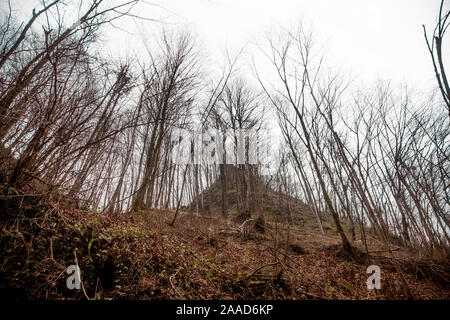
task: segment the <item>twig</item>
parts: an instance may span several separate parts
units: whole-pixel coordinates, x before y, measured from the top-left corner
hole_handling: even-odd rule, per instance
[[[237,229],[240,233],[243,233],[244,231],[244,226],[249,222],[254,221],[254,219],[247,219],[249,220],[245,220]]]
[[[369,254],[372,253],[376,253],[389,252],[396,251],[400,250],[400,247],[398,247],[396,248],[384,250],[372,251],[369,252]]]
[[[308,297],[320,300],[328,300],[327,298],[318,296],[304,291],[299,289],[297,289],[296,292],[304,295]]]
[[[87,300],[91,300],[87,294],[85,290],[85,288],[83,282],[81,280],[81,274],[80,276],[80,281],[82,290],[84,295]],[[76,252],[74,249],[75,263],[77,267],[77,270],[80,270],[78,263],[77,254],[76,256]]]
[[[254,275],[260,270],[266,267],[271,266],[277,265],[281,263],[278,261],[276,262],[270,263],[262,266],[258,268],[251,274],[246,277],[246,280],[253,276]]]
[[[169,277],[169,281],[174,291],[180,296],[181,296],[180,292],[178,291],[173,282],[173,280],[178,273],[183,269],[183,267],[179,267],[175,273]]]

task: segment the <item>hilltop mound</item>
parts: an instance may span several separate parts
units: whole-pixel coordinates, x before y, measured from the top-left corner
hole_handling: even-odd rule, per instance
[[[251,217],[257,217],[260,213],[267,219],[271,221],[279,221],[292,223],[319,231],[318,223],[317,219],[309,205],[296,198],[275,190],[270,186],[269,179],[253,174],[250,177],[249,203],[250,213]],[[243,187],[241,172],[234,165],[226,165],[226,171],[227,181],[226,196],[227,216],[241,223],[246,220],[242,218],[244,210]],[[187,211],[192,211],[204,214],[218,213],[222,212],[222,185],[219,178],[212,183],[210,187],[204,190],[187,206],[182,208]],[[327,223],[330,219],[326,213],[321,213],[319,217]]]

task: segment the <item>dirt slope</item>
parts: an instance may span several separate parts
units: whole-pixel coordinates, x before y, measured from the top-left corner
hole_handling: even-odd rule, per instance
[[[56,203],[39,208],[38,215],[32,207],[29,213],[14,220],[2,222],[0,244],[2,250],[0,288],[1,295],[6,298],[87,299],[332,299],[403,299],[407,297],[402,286],[402,278],[393,265],[391,259],[384,253],[375,253],[382,258],[368,260],[364,265],[349,261],[339,255],[339,238],[331,232],[323,236],[302,226],[290,227],[284,223],[268,222],[265,234],[258,234],[230,221],[182,212],[173,227],[168,224],[174,213],[169,211],[150,211],[116,216],[59,207]],[[417,262],[418,269],[407,267],[412,265],[410,255],[404,248],[394,252],[399,258],[404,270],[404,275],[414,299],[449,299],[448,265],[435,264],[443,278],[437,279]],[[66,267],[76,263],[80,266],[84,290],[69,290],[66,286]],[[366,286],[368,264],[378,264],[382,271],[382,290],[368,290]],[[378,246],[376,239],[370,241],[371,250],[376,251]]]

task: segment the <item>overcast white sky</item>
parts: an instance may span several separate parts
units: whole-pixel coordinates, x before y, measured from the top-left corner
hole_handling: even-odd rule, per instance
[[[317,43],[325,45],[326,57],[329,62],[352,76],[356,80],[369,84],[379,79],[387,79],[397,82],[405,81],[417,90],[425,90],[434,85],[435,81],[423,36],[422,24],[426,25],[430,31],[436,20],[440,0],[263,0],[169,0],[156,2],[163,5],[167,10],[160,10],[150,6],[139,13],[144,16],[161,18],[170,23],[167,27],[188,27],[196,33],[207,49],[215,55],[220,55],[227,48],[234,51],[264,35],[265,31],[280,27],[287,27],[297,24],[302,18],[306,25],[310,25],[316,35]],[[447,54],[444,58],[448,65],[450,58],[450,39],[445,44]],[[149,24],[145,30],[155,25]],[[445,6],[450,7],[450,0]],[[251,46],[247,51],[253,52]]]
[[[356,83],[370,84],[379,79],[391,80],[395,83],[405,81],[416,90],[425,91],[436,84],[423,36],[422,24],[426,25],[430,31],[436,20],[440,0],[269,0],[145,0],[148,2],[140,4],[134,12],[143,17],[161,19],[165,24],[129,20],[123,21],[119,26],[136,36],[111,28],[106,35],[113,55],[128,51],[143,39],[139,34],[155,35],[163,25],[167,28],[190,29],[203,45],[203,49],[213,57],[223,56],[226,49],[235,52],[247,44],[247,59],[256,52],[251,44],[261,38],[267,30],[296,25],[302,19],[307,26],[311,26],[316,36],[316,42],[325,46],[326,56],[329,63],[352,76]],[[12,6],[25,17],[29,16],[33,7],[39,8],[39,0],[11,0]],[[444,59],[448,66],[450,58],[450,39],[444,43],[445,53]],[[0,0],[4,9],[7,0]],[[160,4],[163,8],[151,4]],[[449,0],[445,7],[450,6]]]

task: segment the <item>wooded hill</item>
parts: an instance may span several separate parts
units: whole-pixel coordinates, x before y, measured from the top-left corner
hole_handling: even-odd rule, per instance
[[[171,224],[176,210],[144,210],[123,215],[71,208],[60,202],[54,202],[37,195],[21,199],[19,215],[2,220],[0,246],[2,250],[0,288],[1,296],[8,299],[256,299],[450,299],[450,268],[448,263],[420,258],[413,248],[404,246],[393,238],[389,245],[389,251],[373,230],[357,227],[352,244],[359,253],[356,260],[341,249],[339,235],[329,214],[320,213],[323,233],[312,210],[299,200],[266,188],[263,200],[263,228],[257,225],[259,214],[252,213],[251,217],[240,218],[235,209],[238,203],[233,200],[233,189],[230,184],[228,208],[229,216],[223,217],[220,209],[221,193],[216,183],[202,196],[210,202],[210,210],[196,213],[194,204],[179,211],[175,224]],[[366,269],[371,263],[382,267],[382,290],[368,290],[366,286]],[[74,263],[80,266],[83,290],[69,290],[66,285],[65,268]],[[350,224],[343,220],[344,230],[351,239]]]
[[[148,1],[96,0],[78,2],[56,0],[43,2],[23,21],[11,0],[0,11],[0,266],[1,295],[11,298],[87,299],[258,298],[285,299],[448,298],[450,246],[449,185],[450,90],[443,60],[443,39],[450,22],[450,12],[441,0],[436,25],[424,30],[424,45],[432,59],[430,69],[436,71],[436,90],[416,95],[403,86],[392,86],[388,80],[363,89],[345,82],[346,77],[330,64],[306,27],[278,28],[258,41],[258,59],[246,62],[244,52],[227,53],[224,62],[206,59],[201,45],[188,30],[164,30],[115,57],[106,56],[102,40],[117,23],[150,22],[138,14]],[[377,264],[383,272],[381,290],[367,289],[367,266]],[[77,265],[81,269],[81,290],[69,290],[66,281],[67,267]],[[189,146],[181,162],[173,153],[182,145]],[[252,149],[261,157],[250,161]],[[242,65],[252,63],[252,75]],[[206,158],[196,157],[207,149]]]

